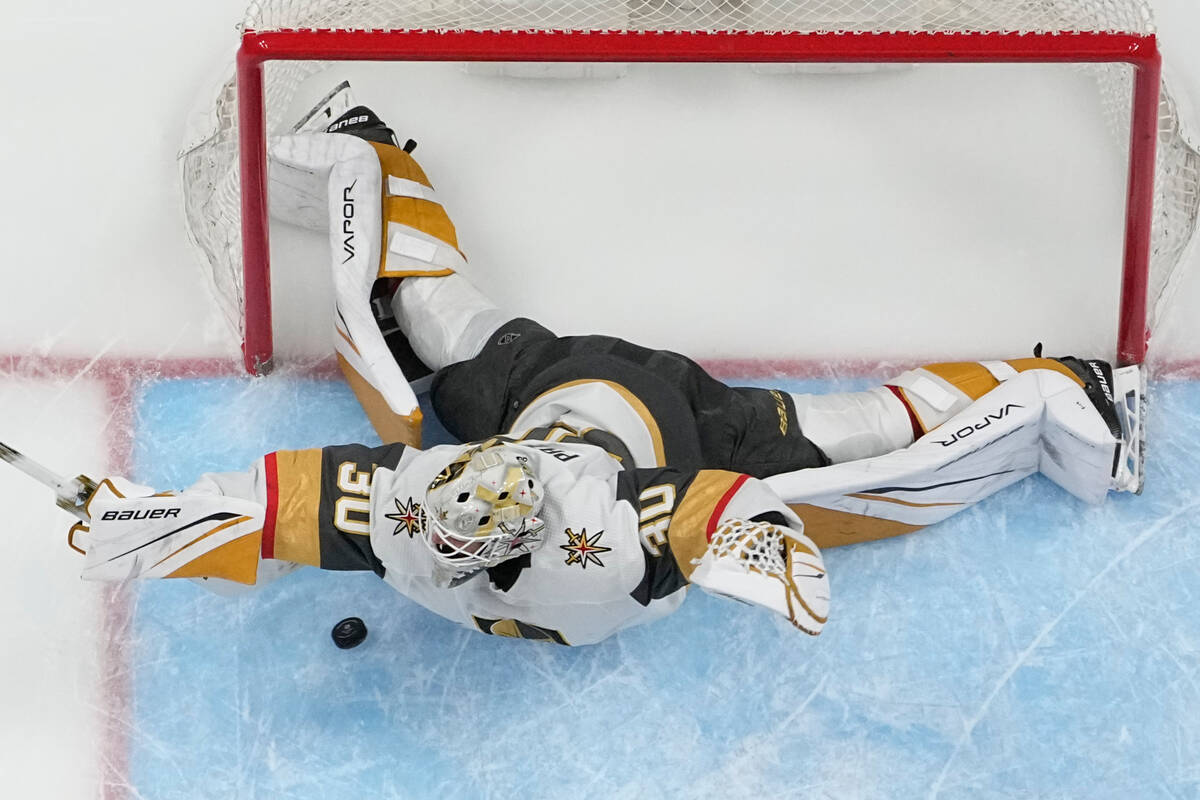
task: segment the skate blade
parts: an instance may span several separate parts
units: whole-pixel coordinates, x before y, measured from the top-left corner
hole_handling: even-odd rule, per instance
[[[1134,365],[1113,370],[1114,403],[1122,431],[1122,440],[1117,457],[1113,478],[1115,490],[1140,494],[1144,487],[1144,425],[1146,413],[1145,392],[1145,379],[1138,365]]]

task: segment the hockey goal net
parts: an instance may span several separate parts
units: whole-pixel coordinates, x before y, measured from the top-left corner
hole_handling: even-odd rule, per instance
[[[248,7],[235,72],[215,96],[205,131],[186,143],[180,157],[190,238],[201,253],[226,314],[241,329],[246,368],[256,374],[270,370],[273,351],[266,187],[266,138],[287,128],[280,117],[301,82],[333,61],[638,62],[849,63],[1076,63],[1093,70],[1111,127],[1128,135],[1129,157],[1117,357],[1126,364],[1144,361],[1149,332],[1173,292],[1183,255],[1196,226],[1200,159],[1182,130],[1174,99],[1163,84],[1151,7],[1143,0],[353,0],[259,0]]]

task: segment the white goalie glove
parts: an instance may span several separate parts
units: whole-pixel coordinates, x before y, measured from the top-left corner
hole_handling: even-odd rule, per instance
[[[709,545],[690,577],[691,582],[714,594],[765,607],[785,617],[800,630],[814,636],[820,633],[827,619],[830,595],[827,575],[818,547],[803,534],[791,528],[769,523],[734,519],[724,521],[713,534]]]
[[[71,546],[85,555],[81,576],[86,580],[121,581],[136,578],[190,578],[199,580],[207,588],[221,594],[230,593],[228,583],[247,585],[259,584],[293,569],[295,565],[279,563],[284,569],[267,568],[265,576],[259,568],[264,509],[259,502],[211,493],[156,493],[153,488],[138,485],[121,478],[103,479],[84,507],[91,521],[74,524],[68,536]]]

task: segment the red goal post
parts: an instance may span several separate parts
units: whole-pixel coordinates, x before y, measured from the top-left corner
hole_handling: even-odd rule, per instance
[[[695,62],[793,63],[1063,63],[1129,65],[1129,153],[1122,279],[1118,325],[1118,359],[1122,364],[1143,362],[1147,348],[1152,242],[1157,211],[1160,223],[1170,216],[1166,244],[1155,241],[1156,270],[1164,271],[1152,293],[1163,296],[1195,224],[1195,207],[1167,210],[1162,190],[1156,195],[1156,144],[1161,138],[1160,113],[1161,62],[1149,7],[1143,0],[907,0],[529,0],[386,0],[338,5],[337,0],[270,0],[250,7],[236,63],[236,143],[240,156],[241,310],[246,368],[257,375],[270,370],[273,351],[268,232],[266,161],[268,87],[263,86],[266,61]],[[1167,168],[1194,182],[1197,170],[1194,161]],[[224,243],[234,247],[236,232],[227,232]],[[190,221],[194,243],[201,238]]]

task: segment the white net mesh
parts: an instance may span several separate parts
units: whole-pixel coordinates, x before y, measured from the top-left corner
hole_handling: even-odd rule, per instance
[[[1032,32],[1093,31],[1141,34],[1154,33],[1152,10],[1143,0],[745,0],[358,0],[271,0],[252,3],[242,24],[245,30],[312,29],[381,30],[419,29],[458,30],[795,31],[805,32],[836,31],[987,31]],[[245,314],[242,275],[236,92],[231,76],[211,106],[206,129],[187,143],[180,155],[185,206],[190,238],[201,254],[230,325],[241,330]],[[1196,227],[1200,195],[1200,156],[1187,138],[1169,89],[1164,86],[1161,104],[1148,323],[1152,330],[1166,309],[1178,280],[1180,261]],[[302,81],[327,66],[319,62],[269,62],[264,69],[268,132],[285,131],[282,116]],[[1130,69],[1120,64],[1088,68],[1094,73],[1109,121],[1123,142],[1129,134]]]
[[[554,30],[779,31],[1014,31],[1031,32],[1090,31],[1152,33],[1152,12],[1144,0],[471,0],[361,0],[337,3],[320,0],[261,0],[250,5],[243,24],[247,30],[310,29]]]
[[[786,583],[789,579],[784,548],[784,536],[780,527],[764,522],[752,522],[735,519],[723,522],[712,535],[708,549],[715,557],[727,559],[749,572],[756,572],[782,579]]]

